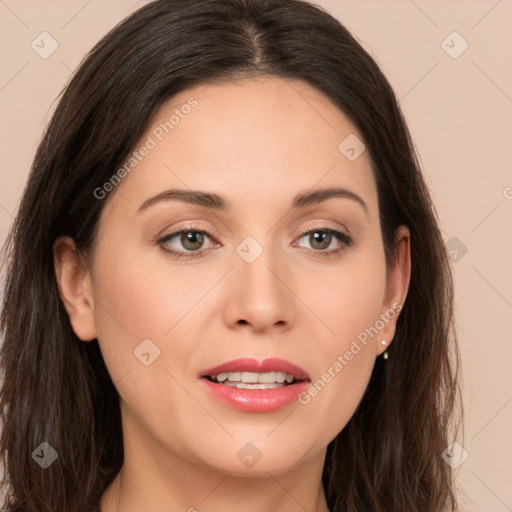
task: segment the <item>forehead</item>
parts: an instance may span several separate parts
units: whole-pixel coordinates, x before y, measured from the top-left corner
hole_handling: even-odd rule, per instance
[[[365,151],[355,160],[349,160],[343,150],[343,140],[362,140],[361,136],[347,117],[321,92],[304,81],[266,77],[223,84],[204,84],[182,91],[162,106],[152,120],[144,135],[133,150],[139,154],[115,193],[119,200],[139,205],[152,194],[156,194],[167,188],[187,188],[219,193],[233,199],[230,203],[259,204],[277,194],[292,197],[298,192],[316,187],[343,186],[365,196],[370,208],[376,193],[369,157]]]

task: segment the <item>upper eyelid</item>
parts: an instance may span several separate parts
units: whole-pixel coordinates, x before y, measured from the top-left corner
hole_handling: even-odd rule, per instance
[[[164,234],[168,229],[164,229],[160,234],[156,235],[158,239],[166,238],[173,235],[186,231],[199,232],[206,234],[211,237],[215,238],[218,236],[214,233],[212,233],[213,230],[194,225],[185,225],[185,226],[176,228],[176,229]],[[335,226],[334,226],[320,222],[320,224],[305,228],[301,228],[297,234],[297,236],[302,236],[314,230],[327,230],[340,231],[347,236],[352,237],[350,230],[345,227],[344,225],[334,222]]]

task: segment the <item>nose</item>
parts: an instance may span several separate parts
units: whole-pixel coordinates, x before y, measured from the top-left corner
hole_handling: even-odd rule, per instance
[[[291,327],[295,320],[297,299],[293,291],[293,272],[285,264],[283,257],[273,254],[271,250],[263,250],[259,257],[250,263],[237,255],[233,269],[230,273],[230,282],[227,286],[227,299],[224,310],[224,321],[232,328],[239,328],[249,329],[256,333],[267,333],[273,330],[285,331]]]

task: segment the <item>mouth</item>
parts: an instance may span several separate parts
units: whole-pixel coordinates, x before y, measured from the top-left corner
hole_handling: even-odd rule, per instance
[[[242,372],[224,372],[217,375],[210,375],[203,377],[211,382],[240,389],[272,389],[279,388],[295,384],[299,382],[303,382],[303,380],[295,378],[292,374],[288,374],[284,372],[267,372],[263,373],[253,372]]]
[[[309,386],[311,382],[307,373],[301,368],[285,360],[274,358],[260,360],[245,358],[231,361],[206,370],[200,374],[200,378],[206,390],[212,397],[225,405],[247,412],[271,412],[282,408],[296,401],[299,394]]]

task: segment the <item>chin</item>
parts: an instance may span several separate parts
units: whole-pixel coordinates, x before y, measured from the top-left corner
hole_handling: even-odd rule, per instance
[[[272,441],[263,437],[259,440],[252,436],[253,441],[237,439],[231,439],[227,442],[216,445],[209,444],[202,453],[197,453],[197,445],[195,448],[198,459],[205,465],[221,473],[244,477],[268,477],[269,473],[275,475],[289,472],[295,470],[303,464],[307,458],[306,448],[303,442],[303,436],[295,441],[289,438],[290,443],[286,445],[279,440]],[[269,435],[267,431],[264,435]]]

